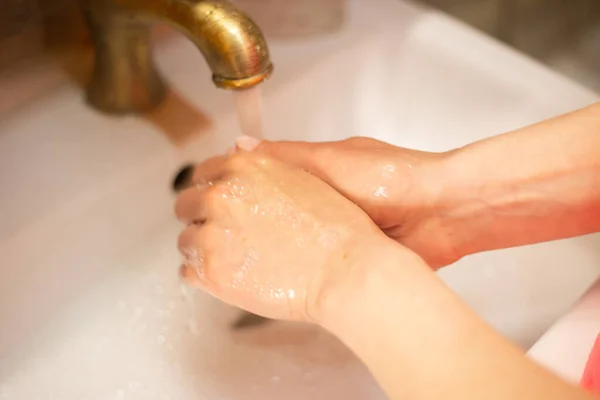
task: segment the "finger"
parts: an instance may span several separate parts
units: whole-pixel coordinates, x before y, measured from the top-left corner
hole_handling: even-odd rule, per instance
[[[227,163],[230,156],[228,153],[224,155],[216,156],[204,161],[196,166],[193,174],[192,183],[201,185],[206,184],[211,184],[224,176]]]
[[[396,147],[386,143],[373,138],[358,136],[350,137],[338,143],[343,143],[344,147],[352,149],[367,150],[375,150],[377,151],[387,147]]]
[[[315,149],[321,145],[316,143],[289,141],[261,141],[256,147],[254,151],[269,155],[282,161],[305,169],[309,169],[314,166],[315,161],[314,156]]]
[[[323,149],[331,143],[315,143],[295,141],[270,141],[262,140],[255,145],[254,151],[271,156],[281,161],[303,169],[317,175],[323,169],[318,157],[317,158],[316,152]],[[238,139],[238,147],[239,143],[242,138]]]
[[[323,163],[330,164],[332,161],[329,156],[333,153],[349,149],[370,150],[379,150],[390,145],[375,139],[364,137],[354,137],[339,141],[321,142],[316,143],[295,141],[269,141],[265,140],[261,141],[254,138],[244,136],[239,138],[236,141],[237,146],[245,150],[262,152],[299,167],[309,170],[311,166],[316,166],[321,167]],[[326,152],[324,157],[319,157],[319,153],[323,153]]]
[[[180,276],[185,283],[196,288],[202,288],[206,282],[205,275],[205,258],[203,249],[197,247],[192,243],[195,241],[195,237],[199,229],[195,224],[185,229],[180,236],[178,246],[183,256],[183,261],[180,270]]]
[[[198,242],[198,234],[201,228],[201,225],[188,225],[181,233],[178,238],[178,249],[183,256],[185,264],[193,264],[195,263],[200,264],[204,262],[204,250],[200,247],[202,244]]]
[[[344,150],[337,146],[341,146],[341,142],[325,142],[317,143],[286,141],[263,141],[258,144],[255,151],[268,155],[284,163],[301,169],[310,173],[340,191],[343,191],[339,184],[338,179],[340,175],[344,170],[341,165],[336,165],[336,153]]]
[[[192,276],[195,278],[195,286],[204,284],[206,280],[206,267],[207,263],[206,256],[206,251],[207,243],[203,238],[202,231],[203,227],[199,225],[191,225],[183,230],[178,239],[178,248],[183,256],[182,271],[184,267],[186,271],[185,277],[188,278]]]
[[[205,198],[207,189],[212,186],[204,186],[196,185],[198,186],[193,186],[181,192],[177,198],[175,205],[175,212],[177,219],[187,224],[194,223],[201,223],[206,221],[207,217],[207,212]]]
[[[183,256],[183,262],[180,271],[180,275],[186,282],[195,287],[201,287],[211,292],[214,292],[214,285],[211,278],[212,277],[211,268],[219,262],[214,258],[222,255],[219,249],[223,244],[222,230],[216,226],[209,223],[204,225],[190,225],[180,234],[178,242],[178,247]]]
[[[179,271],[180,277],[186,284],[194,288],[200,288],[198,289],[204,288],[205,284],[204,274],[202,270],[187,264],[182,264]]]

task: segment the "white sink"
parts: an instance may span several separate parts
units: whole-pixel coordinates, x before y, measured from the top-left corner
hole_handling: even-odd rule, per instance
[[[177,147],[156,126],[138,118],[108,118],[84,106],[79,89],[63,78],[57,87],[0,120],[0,179],[4,195],[1,199],[0,254],[3,261],[0,279],[0,398],[29,400],[172,399],[376,399],[385,397],[359,362],[333,338],[316,327],[276,322],[256,330],[233,332],[228,328],[239,312],[201,293],[184,293],[176,276],[180,259],[174,246],[179,228],[172,215],[171,179],[182,164],[224,151],[239,133],[230,95],[213,88],[204,61],[191,44],[178,36],[159,45],[157,60],[177,93],[191,105],[172,109],[166,119],[181,127],[181,121],[201,121],[199,114],[210,116],[211,126],[191,123],[197,133]],[[271,43],[276,70],[273,79],[264,85],[267,137],[275,139],[333,140],[355,135],[371,136],[403,146],[429,150],[446,150],[598,101],[594,94],[443,15],[402,2],[354,0],[344,32],[326,39]],[[600,262],[600,238],[590,237],[473,256],[439,274],[490,323],[526,348],[597,278]]]

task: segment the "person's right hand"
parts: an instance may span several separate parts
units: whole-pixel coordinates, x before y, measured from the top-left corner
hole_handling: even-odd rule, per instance
[[[257,141],[247,136],[238,140],[238,147],[264,153],[301,168],[322,179],[364,210],[387,235],[415,251],[434,268],[445,266],[457,260],[463,255],[454,247],[452,234],[444,224],[443,211],[438,199],[443,186],[442,165],[446,157],[446,153],[431,153],[400,148],[374,139],[358,137],[335,142],[318,143]]]

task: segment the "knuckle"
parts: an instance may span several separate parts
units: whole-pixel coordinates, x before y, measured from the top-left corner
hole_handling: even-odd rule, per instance
[[[202,228],[198,233],[196,240],[198,247],[202,249],[201,269],[202,277],[206,281],[215,283],[218,279],[217,272],[220,270],[219,265],[222,261],[222,252],[219,246],[219,242],[217,229],[209,225]]]
[[[198,227],[191,225],[186,228],[181,232],[179,236],[177,245],[180,252],[185,255],[189,248],[194,247],[194,236]]]
[[[273,164],[273,158],[263,154],[260,154],[255,156],[255,160],[254,161],[258,164],[264,167],[267,167]]]
[[[201,265],[205,268],[219,253],[217,246],[218,233],[216,228],[209,224],[197,227],[186,234],[187,229],[180,236],[180,244],[185,260],[187,264],[194,264]]]
[[[214,173],[213,169],[214,169],[215,159],[211,159],[197,165],[194,169],[192,177],[192,183],[197,184],[205,184],[214,178]]]
[[[229,161],[229,171],[236,173],[248,171],[248,169],[256,168],[260,166],[266,166],[270,164],[272,160],[272,158],[265,154],[256,152],[245,152],[241,153],[237,153],[232,156]]]
[[[325,144],[316,148],[313,154],[314,158],[317,162],[318,165],[326,165],[334,160],[337,152],[335,144]]]
[[[194,287],[202,287],[204,283],[204,274],[201,269],[195,268],[194,267],[184,263],[180,268],[179,274],[181,279],[188,285]]]
[[[235,153],[227,161],[229,171],[237,171],[244,170],[248,165],[250,163],[251,153],[245,152],[241,153]]]
[[[181,196],[179,196],[176,201],[173,208],[175,214],[178,219],[181,220],[184,214],[185,210],[185,203],[181,198]]]
[[[213,210],[221,205],[227,198],[226,194],[228,189],[224,185],[220,184],[216,184],[211,186],[206,189],[204,194],[205,202],[206,206],[208,210]]]
[[[210,223],[209,223],[204,225],[198,230],[195,243],[200,246],[201,246],[209,252],[215,247],[216,238],[219,236],[219,229]]]
[[[220,245],[224,242],[222,241],[223,231],[218,225],[206,224],[198,228],[184,230],[180,236],[180,247],[184,257],[183,264],[180,270],[180,276],[188,285],[202,287],[211,291],[218,290],[225,278],[221,272],[223,260]]]
[[[356,137],[351,137],[344,140],[343,142],[353,147],[360,147],[369,145],[374,143],[377,142],[376,140],[368,137],[358,136],[354,136]]]
[[[183,191],[178,195],[174,205],[174,211],[176,216],[181,219],[185,213],[188,205],[191,200],[193,196],[192,189],[188,188]]]
[[[263,165],[273,160],[273,157],[266,153],[260,152],[249,152],[251,153],[246,153],[247,159],[248,157],[248,162],[255,165],[257,164],[259,165]]]

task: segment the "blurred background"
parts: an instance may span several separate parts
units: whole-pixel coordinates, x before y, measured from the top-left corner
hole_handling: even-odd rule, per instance
[[[425,6],[435,7],[535,58],[593,90],[600,93],[600,0],[420,0]],[[38,54],[45,48],[59,48],[87,40],[77,5],[78,0],[0,0],[0,73],[21,60]],[[346,0],[305,0],[301,1],[277,0],[233,0],[244,7],[259,20],[266,13],[282,12],[283,8],[299,7],[324,10],[333,10],[332,4],[341,5]],[[404,1],[400,0],[364,0],[375,4],[380,1]],[[328,13],[321,13],[319,18],[325,18]]]
[[[422,2],[442,10],[486,33],[535,58],[564,74],[600,93],[600,0],[422,0]]]

